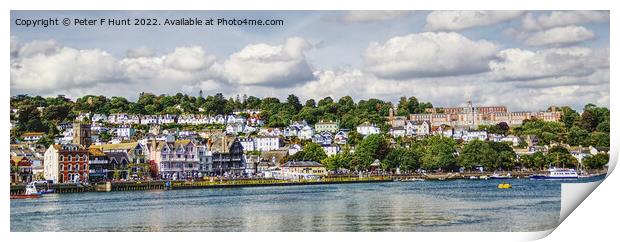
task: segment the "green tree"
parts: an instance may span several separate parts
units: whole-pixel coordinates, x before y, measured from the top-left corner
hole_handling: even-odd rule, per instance
[[[587,131],[577,126],[573,126],[569,131],[567,137],[568,144],[572,146],[576,146],[581,145],[586,146],[589,144],[590,140],[590,133]]]
[[[381,160],[387,155],[388,151],[388,144],[385,138],[381,135],[376,134],[372,134],[363,139],[360,143],[356,148],[352,161],[353,168],[359,171],[364,170],[368,170],[375,159]]]
[[[453,139],[439,136],[432,136],[426,140],[426,144],[424,150],[424,152],[421,158],[421,167],[426,170],[455,170],[457,167],[457,160],[455,157],[455,147],[456,143]]]
[[[609,160],[609,155],[604,153],[598,153],[598,154],[591,156],[585,157],[582,162],[584,166],[588,169],[599,169],[604,168],[604,166],[608,164]]]
[[[304,146],[304,153],[303,159],[313,161],[320,162],[324,159],[328,157],[322,147],[318,144],[310,142]]]
[[[476,166],[479,165],[489,168],[493,167],[497,154],[487,142],[479,140],[474,140],[464,145],[464,147],[460,153],[458,161],[458,165],[467,169],[471,169]]]

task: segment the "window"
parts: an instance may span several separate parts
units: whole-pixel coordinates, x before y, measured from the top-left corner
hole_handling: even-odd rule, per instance
[[[64,166],[62,163],[59,168],[61,168],[58,170],[63,171],[64,171]]]
[[[68,159],[70,162],[73,158],[72,155],[68,155]]]
[[[59,160],[59,161],[63,161],[65,157],[62,155],[60,155]]]

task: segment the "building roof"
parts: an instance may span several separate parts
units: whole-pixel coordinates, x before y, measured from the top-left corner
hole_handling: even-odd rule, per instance
[[[46,133],[42,132],[26,132],[22,134],[21,137],[32,136],[42,136]]]
[[[126,143],[110,144],[92,145],[88,148],[97,148],[103,150],[101,151],[116,150],[130,150],[135,148],[138,144],[138,142],[124,142]]]
[[[324,167],[324,165],[320,163],[313,161],[289,161],[284,164],[283,167]]]
[[[87,150],[89,151],[89,155],[92,156],[105,156],[105,154],[102,150],[98,148],[93,148],[92,146]]]

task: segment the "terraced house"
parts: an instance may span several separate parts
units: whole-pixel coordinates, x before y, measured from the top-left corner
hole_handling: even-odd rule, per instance
[[[200,161],[198,153],[198,149],[193,141],[189,140],[177,140],[172,142],[160,141],[152,141],[149,147],[150,151],[150,159],[155,161],[158,171],[158,176],[163,179],[170,179],[174,180],[179,179],[186,179],[196,177],[198,177],[200,172]]]
[[[145,178],[149,176],[149,166],[147,158],[148,156],[148,151],[145,146],[137,142],[125,142],[127,143],[92,145],[89,148],[97,148],[104,152],[109,159],[111,172],[116,175],[111,178],[124,179]]]
[[[63,144],[65,145],[56,144],[50,146],[46,151],[44,157],[44,176],[46,180],[51,180],[55,183],[80,182],[84,182],[88,181],[89,175],[89,161],[87,149],[80,145],[74,144]]]

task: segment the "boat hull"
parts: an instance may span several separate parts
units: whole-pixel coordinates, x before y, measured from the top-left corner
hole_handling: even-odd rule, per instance
[[[12,195],[11,194],[10,199],[33,199],[38,198],[41,196],[38,194],[33,194],[29,195]]]
[[[530,179],[537,180],[557,180],[574,179],[578,179],[578,177],[577,176],[559,177],[554,177],[542,175],[533,175],[535,176],[530,176]]]

